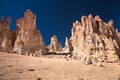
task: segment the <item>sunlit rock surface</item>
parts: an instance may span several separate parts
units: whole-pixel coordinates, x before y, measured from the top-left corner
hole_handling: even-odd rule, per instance
[[[70,40],[72,44],[73,48],[73,56],[76,57],[80,58],[81,59],[85,62],[87,61],[85,60],[93,60],[97,59],[104,60],[114,60],[118,59],[118,58],[120,54],[120,40],[118,36],[119,36],[119,34],[117,30],[114,26],[113,20],[111,20],[107,23],[101,20],[101,19],[98,15],[94,17],[91,15],[87,16],[89,17],[85,16],[82,16],[81,18],[81,22],[77,21],[74,22],[73,25],[71,32],[71,36]]]
[[[59,42],[56,35],[55,35],[51,37],[51,42],[49,46],[48,45],[49,52],[54,52],[61,51],[62,50],[62,46],[60,42],[59,44]]]
[[[73,47],[70,40],[66,37],[65,46],[63,49],[64,52],[68,53],[73,51]]]
[[[6,22],[5,19],[2,15],[2,18],[0,22],[0,48],[4,49],[4,50],[8,51],[12,48],[14,41],[13,43],[14,40],[13,33],[14,32],[10,31],[10,26],[12,19],[13,18],[9,17],[8,18]]]
[[[28,9],[24,14],[24,17],[22,18],[17,19],[16,25],[17,27],[15,31],[10,31],[10,26],[12,19],[13,18],[9,17],[8,18],[6,22],[3,16],[0,22],[0,48],[4,49],[6,51],[11,51],[20,54],[24,54],[28,55],[39,56],[43,54],[47,54],[48,55],[52,53],[53,55],[56,54],[65,55],[65,56],[69,54],[70,57],[75,59],[79,59],[83,62],[87,64],[92,64],[98,62],[99,62],[100,66],[102,61],[109,61],[118,62],[120,59],[120,34],[116,28],[115,28],[113,20],[108,21],[107,23],[103,21],[102,20],[98,15],[94,17],[91,14],[87,16],[82,16],[81,18],[81,22],[79,21],[75,21],[71,30],[71,36],[69,40],[66,36],[65,46],[66,47],[62,48],[62,45],[57,38],[57,36],[55,35],[51,37],[51,41],[50,45],[46,46],[45,47],[44,42],[42,36],[40,32],[36,27],[36,16],[33,12]]]
[[[42,49],[44,51],[45,48],[43,38],[42,40],[42,36],[40,32],[36,27],[36,15],[32,13],[33,12],[28,9],[24,14],[24,17],[17,20],[16,27],[17,25],[17,32],[16,30],[17,34],[17,37],[15,41],[14,50],[15,51],[19,53],[20,54],[30,53],[40,50],[38,49]]]

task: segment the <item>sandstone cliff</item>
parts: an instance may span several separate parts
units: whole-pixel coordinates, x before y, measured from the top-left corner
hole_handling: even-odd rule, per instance
[[[20,54],[31,53],[37,51],[39,51],[39,49],[42,49],[44,53],[45,48],[44,43],[42,36],[40,32],[36,27],[36,15],[32,13],[33,12],[28,9],[24,14],[24,17],[17,20],[16,27],[17,25],[17,32],[16,30],[17,37],[15,41],[14,50],[16,52]]]
[[[87,16],[89,17],[85,16],[82,16],[81,18],[81,22],[77,21],[76,20],[73,24],[73,27],[71,31],[71,35],[72,35],[70,39],[71,42],[74,49],[73,52],[73,56],[83,60],[85,63],[87,59],[93,59],[91,60],[97,59],[104,60],[102,61],[109,60],[115,60],[115,62],[118,58],[120,54],[119,51],[120,53],[120,41],[117,29],[114,26],[113,20],[111,20],[107,23],[101,20],[101,19],[98,15],[94,17],[91,15]]]
[[[107,23],[103,21],[102,20],[98,15],[94,17],[92,15],[86,16],[82,16],[81,18],[81,22],[77,21],[74,22],[71,31],[71,35],[70,39],[66,38],[65,45],[65,46],[62,50],[62,46],[55,34],[52,38],[51,36],[51,41],[50,45],[46,48],[42,36],[40,32],[36,27],[36,15],[34,14],[29,9],[24,13],[24,17],[17,20],[16,24],[17,28],[17,30],[13,32],[11,31],[10,30],[10,25],[12,20],[10,16],[7,20],[6,22],[3,16],[0,22],[0,48],[4,49],[6,51],[10,51],[13,47],[13,51],[20,54],[29,54],[31,53],[33,55],[39,56],[42,54],[48,53],[47,52],[47,51],[55,53],[71,53],[71,57],[79,59],[83,62],[87,63],[91,63],[91,64],[97,61],[111,61],[118,62],[116,61],[120,60],[120,34],[116,28],[115,28],[113,20],[108,21]]]
[[[12,19],[13,18],[9,17],[8,18],[6,22],[3,16],[2,17],[2,18],[0,22],[0,48],[5,49],[3,50],[9,51],[12,47],[14,42],[13,41],[14,36],[13,38],[13,33],[14,32],[10,31],[10,26]]]

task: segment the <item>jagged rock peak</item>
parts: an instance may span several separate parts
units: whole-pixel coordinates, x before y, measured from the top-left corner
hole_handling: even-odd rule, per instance
[[[72,52],[73,51],[73,47],[70,40],[69,41],[68,37],[66,37],[65,46],[64,50],[63,48],[64,52]]]
[[[60,51],[62,50],[62,46],[60,42],[58,40],[56,35],[53,35],[51,38],[51,42],[49,46],[48,45],[49,51],[49,52],[53,52]]]
[[[84,58],[83,57],[90,59],[91,56],[97,58],[98,60],[98,56],[100,59],[100,56],[104,56],[104,58],[106,57],[108,59],[118,59],[118,58],[120,55],[119,53],[120,49],[120,38],[118,37],[119,35],[118,31],[116,30],[114,25],[113,20],[111,20],[107,23],[103,21],[102,20],[98,15],[94,17],[91,14],[87,16],[82,16],[81,18],[81,22],[77,21],[76,20],[73,24],[73,27],[71,31],[72,36],[71,37],[70,39],[73,47],[73,50],[74,56],[80,57]]]
[[[16,23],[17,29],[21,30],[19,29],[21,29],[29,31],[29,30],[32,31],[36,29],[36,15],[34,14],[33,13],[29,8],[26,12],[25,10],[24,17],[22,18],[17,19]]]
[[[2,16],[1,21],[2,25],[5,21],[5,20],[4,16]]]
[[[29,9],[27,9],[25,13],[32,13],[33,14],[31,10]]]
[[[54,34],[51,38],[51,42],[54,41],[58,41],[56,34],[55,36]]]
[[[110,27],[114,27],[114,23],[113,20],[109,20],[108,23],[108,24]]]
[[[41,34],[39,30],[37,30],[36,25],[36,15],[32,13],[33,12],[28,9],[24,14],[24,17],[17,20],[16,24],[17,28],[17,38],[15,42],[14,48],[14,52],[15,50],[16,52],[21,54],[30,53],[37,51],[39,51],[39,49],[41,49],[40,51],[42,50],[43,53],[45,49],[45,48],[43,39]]]
[[[102,21],[99,15],[96,15],[94,19],[96,20],[94,21]]]
[[[9,16],[5,22],[5,19],[3,15],[1,18],[0,24],[1,26],[1,28],[9,30],[8,29],[10,30],[10,25],[12,21],[12,18]]]
[[[2,48],[7,51],[9,51],[13,46],[13,33],[14,32],[10,31],[10,26],[12,19],[13,18],[9,17],[8,18],[5,22],[5,19],[3,15],[0,22],[0,48]]]

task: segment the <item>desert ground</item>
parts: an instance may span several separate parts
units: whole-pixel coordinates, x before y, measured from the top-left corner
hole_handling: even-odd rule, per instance
[[[78,60],[69,60],[63,59],[51,58],[35,57],[24,55],[12,54],[4,52],[0,52],[0,80],[120,80],[120,65],[119,65],[116,63],[103,63],[104,67],[101,67],[93,65],[87,65],[82,63]]]

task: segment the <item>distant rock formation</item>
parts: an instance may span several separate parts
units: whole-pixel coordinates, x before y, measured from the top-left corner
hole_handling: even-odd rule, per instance
[[[2,18],[0,22],[0,48],[5,49],[3,50],[9,51],[12,47],[14,42],[13,41],[14,36],[13,38],[13,33],[14,32],[10,31],[10,26],[12,19],[13,18],[9,17],[8,18],[6,22],[3,16],[2,17]]]
[[[69,53],[73,51],[73,47],[71,42],[66,36],[65,47],[63,49],[64,52]]]
[[[37,30],[36,25],[36,15],[32,13],[33,12],[28,9],[24,14],[24,17],[17,20],[16,27],[17,25],[17,32],[16,30],[17,36],[17,37],[15,41],[14,47],[14,51],[20,54],[32,53],[36,51],[39,51],[39,49],[43,50],[44,53],[45,48],[43,39],[41,34],[39,30]]]
[[[48,45],[49,52],[54,52],[63,50],[62,49],[62,47],[61,43],[59,43],[57,38],[55,34],[52,38],[51,36],[51,42],[49,46]]]
[[[9,16],[6,22],[3,16],[0,22],[0,48],[4,49],[6,51],[10,51],[12,48],[16,53],[23,54],[31,54],[37,56],[41,56],[41,54],[46,54],[48,50],[49,51],[48,54],[52,53],[59,54],[59,53],[67,55],[68,54],[74,58],[80,59],[83,62],[87,64],[91,64],[96,62],[100,62],[100,66],[102,61],[111,61],[116,62],[119,60],[120,63],[120,34],[116,28],[114,26],[113,20],[111,20],[107,23],[101,20],[101,19],[98,15],[94,17],[92,15],[86,16],[82,16],[81,18],[81,22],[77,21],[76,20],[73,24],[73,27],[71,31],[71,36],[69,40],[66,36],[65,46],[62,50],[62,48],[61,42],[60,44],[55,34],[52,38],[51,36],[51,41],[50,45],[46,47],[44,44],[44,42],[42,36],[40,32],[36,27],[36,15],[34,14],[29,9],[24,13],[24,17],[17,20],[16,24],[17,28],[14,32],[10,31],[10,25],[12,20]]]
[[[103,22],[99,16],[98,15],[94,17],[91,15],[87,16],[89,17],[83,16],[81,18],[81,22],[77,21],[76,20],[73,24],[73,27],[71,31],[72,36],[71,36],[70,40],[72,44],[74,50],[73,51],[73,56],[76,57],[80,58],[81,59],[85,62],[89,62],[87,60],[93,59],[92,60],[96,59],[105,60],[103,61],[108,60],[114,60],[116,61],[120,55],[120,39],[119,34],[117,30],[118,29],[115,29],[114,25],[113,20],[111,20],[107,23]]]

